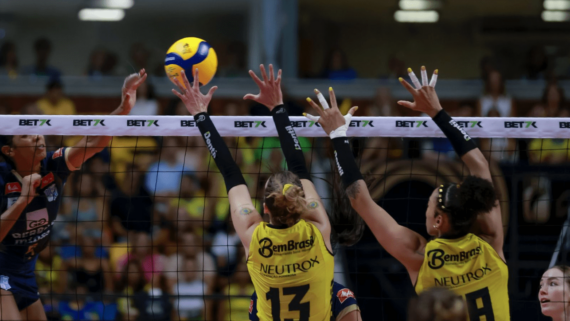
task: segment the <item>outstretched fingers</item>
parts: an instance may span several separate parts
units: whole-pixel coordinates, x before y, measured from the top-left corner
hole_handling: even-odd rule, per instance
[[[415,105],[416,104],[408,101],[406,101],[401,100],[397,102],[397,104],[405,107],[410,109],[414,109]]]
[[[435,87],[437,82],[438,76],[438,69],[435,69],[430,82],[428,86]]]
[[[263,86],[263,83],[255,73],[254,71],[250,70],[249,69],[249,74],[254,81],[259,87]]]
[[[283,70],[279,69],[276,81],[276,83],[279,87],[280,86],[282,77],[282,71]]]
[[[336,96],[332,87],[329,87],[329,97],[331,104],[331,105],[334,110],[335,108],[338,109],[337,103]]]
[[[315,103],[312,99],[308,97],[307,100],[307,101],[319,114],[321,117],[323,114],[323,109]]]
[[[272,83],[273,83],[275,79],[274,76],[274,69],[272,64],[270,64],[269,67],[269,82]]]
[[[197,68],[195,68],[194,79],[193,83],[193,87],[194,89],[199,91],[199,69]]]
[[[175,84],[182,92],[186,92],[186,87],[185,87],[182,85],[177,77],[173,77],[172,79]],[[186,83],[187,81],[183,70],[182,73],[183,79],[186,79]]]
[[[421,85],[417,77],[411,68],[408,68],[408,74],[412,82],[416,88],[417,89],[421,89],[422,86]]]
[[[320,116],[315,116],[307,113],[303,113],[304,116],[310,120],[316,122],[318,122],[320,118]]]
[[[348,114],[349,114],[353,116],[354,116],[355,112],[358,110],[358,106],[355,106],[351,108],[348,112]]]
[[[416,93],[416,89],[413,88],[407,81],[400,77],[399,80],[404,87],[406,89],[413,95],[417,94]]]
[[[213,86],[213,88],[212,86],[208,92],[207,97],[211,98],[212,97],[214,93],[218,88],[217,86]]]
[[[314,89],[315,94],[316,94],[319,101],[321,105],[325,110],[330,108],[328,103],[322,94],[318,89]]]
[[[421,72],[422,86],[428,86],[429,82],[426,68],[425,66],[421,66]]]
[[[267,73],[265,68],[263,64],[261,64],[260,67],[261,74],[264,82],[266,83],[268,82]]]

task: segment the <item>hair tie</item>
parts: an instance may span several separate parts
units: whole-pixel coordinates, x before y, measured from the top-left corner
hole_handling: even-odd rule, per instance
[[[290,188],[294,186],[293,184],[285,184],[282,191],[282,194],[285,195],[286,193]]]

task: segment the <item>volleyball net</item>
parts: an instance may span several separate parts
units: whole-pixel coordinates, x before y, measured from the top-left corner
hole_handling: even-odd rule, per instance
[[[197,320],[247,320],[253,289],[245,263],[245,252],[233,227],[224,182],[192,117],[164,116],[63,116],[3,115],[0,119],[0,135],[44,135],[48,152],[77,145],[83,135],[114,136],[110,145],[69,176],[62,195],[59,213],[52,230],[50,245],[39,254],[36,271],[40,295],[50,318],[63,319],[79,310],[106,320],[172,319]],[[495,186],[499,194],[506,238],[504,248],[509,266],[512,319],[539,320],[540,308],[536,299],[541,274],[553,263],[566,264],[570,239],[566,233],[570,188],[570,118],[453,118],[476,142],[490,162]],[[434,122],[428,117],[354,117],[347,132],[353,141],[353,151],[362,172],[373,178],[370,195],[398,221],[426,237],[425,214],[428,198],[438,184],[460,181],[468,172]],[[364,320],[405,320],[405,309],[414,291],[405,268],[382,249],[367,228],[362,240],[352,247],[336,247],[335,280],[350,289],[358,299]],[[272,117],[243,116],[213,117],[213,121],[243,173],[256,208],[262,214],[263,188],[272,171],[286,169]],[[333,203],[331,152],[330,141],[319,124],[302,117],[291,117],[317,191],[329,210]],[[340,299],[345,293],[332,293]]]

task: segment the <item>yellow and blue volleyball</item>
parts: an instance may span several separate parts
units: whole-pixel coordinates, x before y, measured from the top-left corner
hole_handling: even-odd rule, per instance
[[[177,78],[181,84],[184,84],[181,74],[181,70],[184,70],[190,83],[194,81],[194,71],[197,67],[199,71],[199,83],[204,86],[211,81],[217,69],[218,62],[216,53],[207,42],[202,39],[193,37],[187,37],[177,41],[168,49],[165,60],[165,71],[172,82],[173,78]]]

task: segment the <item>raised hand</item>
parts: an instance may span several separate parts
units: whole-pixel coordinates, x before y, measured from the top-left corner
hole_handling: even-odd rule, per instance
[[[140,85],[146,80],[147,76],[145,69],[141,69],[138,73],[134,73],[126,77],[123,85],[122,92],[122,101],[121,105],[123,109],[123,114],[128,114],[131,110],[136,102],[136,91]]]
[[[184,85],[181,84],[177,78],[172,78],[177,87],[180,89],[181,93],[174,89],[171,89],[173,93],[182,100],[190,114],[195,115],[199,113],[206,112],[209,104],[212,99],[213,93],[219,88],[216,86],[211,87],[208,93],[204,95],[200,92],[198,76],[199,72],[197,67],[194,74],[194,81],[192,87],[190,84],[183,69],[181,72],[181,75],[184,81]]]
[[[319,116],[315,116],[303,113],[309,120],[317,121],[331,138],[346,136],[346,132],[350,124],[351,118],[359,107],[352,107],[346,115],[343,117],[338,108],[336,98],[332,87],[329,87],[329,94],[330,102],[332,107],[330,107],[323,95],[316,89],[314,90],[317,97],[322,106],[321,107],[308,97],[307,100],[312,107],[317,110]]]
[[[23,177],[22,182],[22,191],[18,201],[28,204],[32,201],[37,194],[36,189],[40,185],[41,179],[41,175],[36,173]]]
[[[281,79],[282,71],[280,68],[278,72],[277,78],[274,78],[274,71],[272,63],[269,66],[269,77],[267,76],[265,68],[263,64],[261,64],[260,69],[263,81],[259,79],[255,73],[251,70],[248,72],[260,89],[260,93],[256,95],[250,94],[246,94],[243,98],[244,100],[249,99],[264,105],[269,108],[270,111],[277,106],[282,105],[283,103],[282,93],[280,85],[281,85]]]
[[[414,99],[414,102],[405,101],[401,100],[397,102],[400,105],[410,109],[428,114],[430,117],[434,117],[442,108],[435,90],[438,74],[438,69],[435,70],[431,80],[428,84],[427,72],[425,66],[421,66],[421,74],[422,82],[421,84],[414,72],[409,67],[408,73],[415,88],[408,83],[403,78],[399,78],[399,80],[402,84],[412,95]]]

